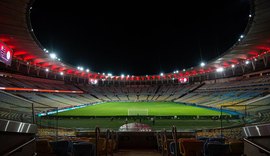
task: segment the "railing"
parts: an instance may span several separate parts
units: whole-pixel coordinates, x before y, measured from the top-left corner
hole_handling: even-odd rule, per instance
[[[226,116],[227,117],[229,116],[224,114],[224,110],[229,109],[233,109],[231,108],[238,109],[240,110],[236,110],[240,113],[239,118],[243,122],[237,126],[242,126],[247,124],[249,123],[258,122],[258,121],[254,121],[255,117],[258,120],[259,118],[254,114],[252,115],[249,113],[253,111],[248,109],[250,108],[259,107],[269,106],[269,104],[250,104],[246,105],[237,104],[233,105],[225,105],[220,107],[220,136],[223,136],[223,129],[225,129],[224,125],[223,124],[224,120],[226,120]],[[249,121],[247,120],[251,119],[254,118],[254,119]],[[240,109],[238,108],[242,108],[242,110]]]
[[[13,149],[8,152],[7,151],[4,155],[3,153],[3,156],[8,156],[19,150],[24,147],[28,145],[36,140],[36,138],[34,138],[28,141]]]
[[[99,140],[100,136],[100,129],[101,128],[97,127],[96,126],[95,131],[96,145],[96,156],[98,156],[99,155],[98,150],[98,144],[99,146],[98,142],[101,140]]]
[[[175,155],[173,156],[178,156],[178,149],[177,151],[178,147],[177,133],[177,129],[173,124],[172,129],[172,134],[173,140],[175,144],[174,143],[175,148],[174,146],[175,150],[174,153],[175,151]]]
[[[245,138],[244,137],[244,141],[257,148],[263,151],[269,155],[270,154],[270,150],[263,147],[254,142],[249,140]]]

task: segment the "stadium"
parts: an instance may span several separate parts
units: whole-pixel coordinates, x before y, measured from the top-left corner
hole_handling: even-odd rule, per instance
[[[71,156],[118,155],[123,155],[127,156],[140,155],[196,156],[235,155],[259,156],[270,155],[270,67],[269,63],[270,43],[270,0],[251,0],[248,22],[243,33],[233,45],[216,58],[207,62],[203,62],[197,66],[181,70],[153,75],[119,75],[107,74],[91,71],[80,66],[76,67],[65,62],[43,47],[35,35],[31,23],[30,14],[34,0],[0,0],[0,46],[1,50],[0,59],[0,155],[67,155]]]

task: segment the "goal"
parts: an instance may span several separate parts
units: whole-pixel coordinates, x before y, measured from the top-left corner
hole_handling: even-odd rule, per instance
[[[139,116],[137,115],[142,116],[148,116],[148,109],[128,109],[128,116]]]

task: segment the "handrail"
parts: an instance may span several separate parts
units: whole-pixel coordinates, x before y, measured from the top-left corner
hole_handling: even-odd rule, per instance
[[[95,130],[96,144],[96,155],[98,156],[98,144],[100,136],[100,128],[98,127],[96,127]]]
[[[256,143],[245,138],[243,140],[253,146],[258,148],[268,154],[270,154],[270,150],[267,149],[261,146]]]
[[[2,155],[4,156],[8,156],[12,154],[18,150],[33,142],[33,140],[34,142],[36,138],[34,138],[24,143],[10,151],[5,153],[5,154]]]
[[[177,143],[177,129],[175,125],[173,125],[172,128],[172,132],[173,142],[175,143],[174,147],[175,145],[175,156],[178,156]]]
[[[161,140],[162,138],[162,156],[165,156],[165,150],[166,148],[166,152],[168,147],[167,146],[167,142],[166,129],[164,129],[162,133]]]
[[[108,155],[108,142],[111,136],[111,131],[108,129],[107,128],[106,135],[106,142],[105,146],[107,147],[105,147],[106,151],[106,156]]]

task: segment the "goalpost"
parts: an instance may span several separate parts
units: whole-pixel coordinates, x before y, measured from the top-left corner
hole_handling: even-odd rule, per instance
[[[137,115],[142,116],[148,116],[148,109],[128,109],[128,116],[139,116]]]

